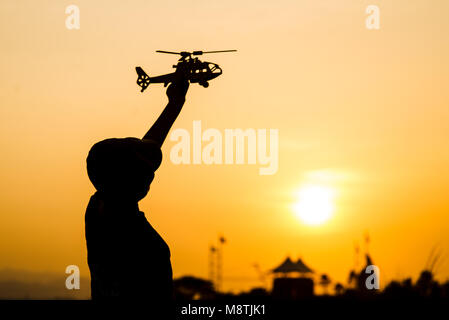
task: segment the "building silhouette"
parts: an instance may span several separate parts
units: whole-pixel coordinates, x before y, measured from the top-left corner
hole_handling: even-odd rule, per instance
[[[271,271],[274,275],[272,295],[274,299],[284,299],[293,300],[310,297],[314,295],[314,283],[311,275],[315,272],[310,268],[299,258],[295,263],[288,256],[280,265]]]

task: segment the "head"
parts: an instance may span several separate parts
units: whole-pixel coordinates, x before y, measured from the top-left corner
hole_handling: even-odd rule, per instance
[[[123,139],[109,139],[96,143],[91,149],[87,158],[87,169],[89,178],[97,190],[105,195],[113,197],[118,200],[123,200],[136,202],[145,197],[149,190],[150,185],[154,177],[154,172],[160,164],[162,155],[159,148],[153,145],[139,139],[129,138]]]

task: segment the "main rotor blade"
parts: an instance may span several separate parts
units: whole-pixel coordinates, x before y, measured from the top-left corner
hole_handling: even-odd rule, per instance
[[[231,52],[237,52],[237,50],[218,50],[216,51],[206,51],[202,52],[203,54],[210,53],[216,53]]]
[[[172,54],[176,54],[178,55],[182,53],[178,52],[165,51],[161,50],[156,50],[156,52],[161,53]]]

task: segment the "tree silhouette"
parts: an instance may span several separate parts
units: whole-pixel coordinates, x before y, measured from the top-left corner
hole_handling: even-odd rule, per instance
[[[322,274],[320,278],[319,284],[322,286],[323,290],[326,295],[328,294],[328,287],[331,283],[331,281],[327,274]]]

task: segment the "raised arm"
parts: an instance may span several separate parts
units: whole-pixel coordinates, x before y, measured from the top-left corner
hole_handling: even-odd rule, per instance
[[[167,94],[169,101],[167,105],[161,114],[156,121],[148,131],[143,138],[143,140],[151,140],[155,143],[160,147],[161,147],[168,133],[174,122],[178,116],[183,106],[185,101],[185,97],[189,87],[189,82],[186,80],[180,80],[170,84],[167,90]]]

